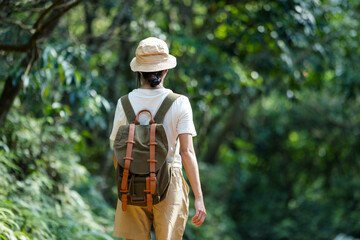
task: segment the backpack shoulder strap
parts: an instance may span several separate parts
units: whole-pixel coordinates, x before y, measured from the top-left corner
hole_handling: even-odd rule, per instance
[[[172,105],[175,100],[182,95],[178,94],[172,93],[169,93],[164,100],[158,110],[154,118],[155,122],[158,123],[162,123],[165,116],[167,112]]]
[[[133,108],[129,100],[129,96],[128,95],[124,95],[121,99],[122,106],[124,110],[128,123],[134,123],[136,116]]]

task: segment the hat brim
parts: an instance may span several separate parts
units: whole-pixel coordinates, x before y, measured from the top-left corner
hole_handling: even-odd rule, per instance
[[[173,56],[169,54],[167,60],[163,62],[155,64],[147,64],[141,63],[141,64],[136,61],[136,57],[134,57],[130,63],[131,70],[134,72],[155,72],[164,70],[169,69],[175,68],[177,64],[176,58]]]

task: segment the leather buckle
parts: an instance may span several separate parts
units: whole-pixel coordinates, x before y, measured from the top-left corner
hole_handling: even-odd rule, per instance
[[[150,145],[157,145],[158,143],[154,141],[155,142],[150,142],[146,145],[152,146]]]

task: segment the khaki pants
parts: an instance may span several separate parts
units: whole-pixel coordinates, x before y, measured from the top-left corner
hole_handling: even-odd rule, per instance
[[[188,217],[189,205],[188,195],[189,193],[189,187],[182,174],[182,168],[173,168],[171,181],[167,195],[165,199],[159,203],[153,206],[153,210],[150,212],[147,207],[143,207],[128,205],[126,212],[122,211],[121,202],[119,199],[117,203],[113,235],[116,237],[127,238],[138,240],[143,240],[150,239],[151,225],[153,224],[157,240],[175,240],[182,239]]]

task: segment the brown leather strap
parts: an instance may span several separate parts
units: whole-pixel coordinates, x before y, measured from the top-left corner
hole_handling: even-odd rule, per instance
[[[156,140],[155,142],[156,126],[158,124],[151,124],[150,133],[150,141],[148,144],[150,147],[150,157],[147,161],[151,164],[149,164],[150,170],[150,193],[153,194],[155,193],[156,185],[155,162],[156,164],[157,160],[155,158],[155,147],[157,144]]]
[[[135,123],[137,125],[141,124],[140,123],[138,120],[139,116],[142,112],[148,112],[150,114],[151,120],[150,119],[149,124],[153,124],[154,122],[154,120],[152,114],[149,110],[145,109],[140,111],[139,111],[137,115],[136,114]]]
[[[157,142],[155,141],[156,127],[157,124],[151,124],[150,131],[150,140],[148,144],[150,147],[150,157],[147,161],[149,162],[150,170],[150,176],[146,178],[146,189],[143,191],[146,193],[147,207],[150,212],[152,209],[153,200],[152,196],[155,192],[156,188],[156,179],[155,168],[155,164],[157,161],[155,158],[155,145],[157,145]]]
[[[121,198],[122,206],[122,210],[125,211],[126,211],[127,207],[127,194],[122,194]]]
[[[153,204],[152,194],[150,192],[150,178],[148,177],[146,177],[146,189],[143,191],[147,193],[146,195],[147,203],[147,208],[151,213],[152,209],[152,202]]]
[[[123,159],[125,160],[124,167],[123,175],[121,184],[121,188],[120,192],[122,193],[121,199],[122,203],[122,210],[126,212],[127,202],[128,184],[128,180],[130,165],[133,158],[131,157],[133,145],[135,143],[134,140],[135,124],[130,124],[129,127],[129,134],[127,142],[126,140],[127,146],[126,155]]]

